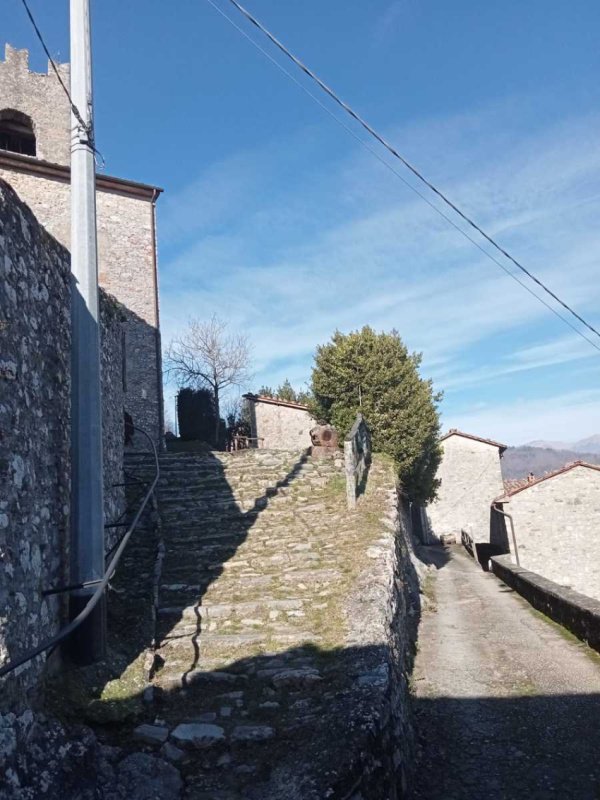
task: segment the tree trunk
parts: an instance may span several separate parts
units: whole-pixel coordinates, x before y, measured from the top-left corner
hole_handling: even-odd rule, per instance
[[[215,424],[215,430],[214,443],[215,449],[219,449],[220,422],[219,390],[218,386],[216,384],[214,387],[214,399],[215,417],[216,415]]]

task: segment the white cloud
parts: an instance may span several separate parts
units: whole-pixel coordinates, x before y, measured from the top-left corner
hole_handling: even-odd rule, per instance
[[[376,20],[373,26],[373,39],[376,44],[380,45],[388,40],[398,27],[400,23],[409,11],[409,0],[393,0]]]
[[[554,439],[569,441],[584,437],[595,431],[600,430],[600,390],[588,390],[576,392],[561,393],[544,399],[530,400],[523,397],[481,409],[476,409],[445,415],[444,422],[447,428],[454,427],[477,435],[481,435],[512,445],[522,444],[528,441],[547,438],[550,431]]]
[[[551,366],[566,364],[572,365],[576,362],[589,360],[595,362],[594,366],[600,367],[600,352],[596,351],[581,338],[573,334],[519,350],[515,352],[493,361],[488,365],[473,369],[466,369],[462,372],[452,369],[446,375],[443,382],[445,390],[463,389],[470,386],[478,386],[502,376],[509,376],[514,374]]]
[[[589,345],[563,332],[563,324],[373,160],[358,150],[323,167],[315,158],[318,138],[312,133],[250,153],[240,153],[208,169],[169,202],[164,221],[169,257],[163,260],[161,284],[164,341],[179,331],[189,315],[207,316],[216,311],[248,334],[255,344],[257,382],[279,383],[285,376],[300,384],[309,377],[312,352],[337,329],[350,330],[369,324],[379,329],[397,328],[409,347],[424,352],[424,369],[440,388],[469,393],[472,408],[479,404],[478,386],[512,374],[515,392],[534,402],[535,386],[526,382],[530,371],[545,367],[567,368],[595,353]],[[498,108],[415,125],[391,134],[461,205],[559,294],[598,324],[600,241],[595,198],[600,197],[600,117],[566,121],[555,127],[513,137],[510,122],[500,126],[508,107],[513,115],[520,109],[510,103]],[[539,430],[539,437],[559,436],[551,430]]]

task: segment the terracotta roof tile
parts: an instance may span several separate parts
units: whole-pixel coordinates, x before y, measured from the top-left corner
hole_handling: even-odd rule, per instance
[[[309,410],[307,405],[286,401],[275,398],[247,393],[243,397],[254,402],[264,402],[264,403],[287,407],[304,410]]]
[[[600,466],[579,460],[567,464],[561,468],[547,473],[533,480],[524,479],[524,484],[522,480],[512,481],[505,481],[505,493],[501,496],[497,498],[494,502],[501,502],[519,493],[550,479],[558,476],[578,467],[583,467],[600,472]],[[520,484],[509,488],[507,484]]]

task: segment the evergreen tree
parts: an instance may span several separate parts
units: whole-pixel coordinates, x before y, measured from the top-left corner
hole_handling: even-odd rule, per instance
[[[434,498],[437,485],[435,477],[441,456],[439,444],[439,417],[437,407],[442,395],[433,393],[432,382],[421,378],[419,372],[421,354],[409,354],[397,331],[378,334],[366,325],[362,330],[346,335],[336,331],[330,343],[318,347],[312,375],[313,398],[310,403],[311,411],[316,418],[333,424],[343,437],[349,430],[359,410],[363,414],[372,434],[374,450],[389,454],[397,464],[399,477],[406,492],[416,502],[425,502]]]
[[[188,440],[203,441],[215,447],[218,443],[215,438],[216,412],[213,394],[209,388],[193,389],[188,387],[180,389],[177,395],[177,411],[179,432],[181,440]]]
[[[279,386],[276,393],[276,397],[282,401],[298,403],[296,392],[292,386],[288,378],[286,378],[283,384]]]

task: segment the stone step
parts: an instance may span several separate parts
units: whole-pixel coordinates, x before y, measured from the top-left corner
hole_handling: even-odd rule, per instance
[[[298,644],[305,644],[317,643],[322,637],[313,631],[286,625],[281,625],[267,629],[228,633],[201,632],[197,639],[193,636],[172,637],[163,641],[156,654],[158,664],[162,661],[164,665],[155,675],[159,681],[166,676],[168,680],[175,675],[179,675],[190,669],[196,669],[201,659],[216,658],[220,653],[231,654],[230,661],[241,660],[244,656],[244,649],[249,654],[256,654],[256,645],[263,645],[268,642]]]
[[[158,608],[158,614],[162,616],[176,616],[181,619],[194,619],[199,613],[202,618],[212,619],[226,618],[236,615],[247,615],[254,614],[260,611],[292,611],[302,609],[308,598],[277,599],[266,597],[255,600],[232,603],[218,603],[207,601],[203,602],[200,607],[192,605],[182,606],[166,606]]]

